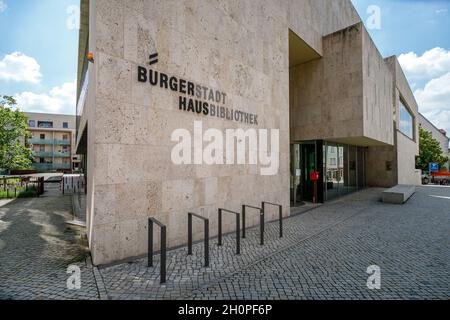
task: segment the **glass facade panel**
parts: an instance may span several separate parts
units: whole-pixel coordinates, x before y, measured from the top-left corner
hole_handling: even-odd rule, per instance
[[[348,147],[344,145],[339,145],[338,148],[339,155],[340,159],[339,166],[339,195],[343,195],[347,194],[348,190],[347,185],[348,187]]]
[[[349,152],[348,173],[348,193],[354,192],[358,190],[357,183],[357,147],[355,146],[348,146]]]
[[[401,100],[400,102],[400,123],[399,128],[400,126],[400,131],[407,136],[412,139],[414,139],[414,129],[413,131],[414,125],[414,121],[413,117]]]
[[[325,200],[331,200],[343,195],[360,190],[365,187],[365,169],[364,160],[365,148],[341,144],[332,143],[326,142],[324,150],[324,159],[327,159],[324,163],[324,172],[326,172],[324,193],[325,195]]]
[[[337,197],[339,192],[339,185],[340,177],[338,163],[338,150],[337,146],[333,145],[326,145],[326,155],[323,159],[327,159],[325,164],[326,170],[326,187],[325,189],[328,195],[327,199],[333,199]]]
[[[359,147],[357,149],[357,179],[358,189],[360,190],[364,188],[365,188],[366,183],[365,182],[365,148]]]

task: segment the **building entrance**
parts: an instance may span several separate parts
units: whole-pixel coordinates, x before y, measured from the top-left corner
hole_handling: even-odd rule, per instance
[[[321,170],[318,159],[318,142],[303,142],[301,143],[296,143],[291,145],[291,206],[295,207],[303,205],[305,200],[309,202],[313,201],[314,191],[314,183],[311,179],[311,173]],[[323,197],[319,193],[321,192],[320,181],[318,183],[317,196],[319,201],[321,201]]]

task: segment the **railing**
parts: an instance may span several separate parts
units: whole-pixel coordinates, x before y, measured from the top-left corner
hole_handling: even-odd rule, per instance
[[[55,139],[54,142],[55,145],[69,145],[71,144],[70,140],[59,140]]]
[[[192,223],[193,217],[195,217],[204,221],[204,259],[205,267],[209,267],[209,219],[203,217],[199,215],[192,213],[188,213],[188,255],[192,255],[193,236],[192,235]]]
[[[33,154],[33,156],[38,157],[53,157],[53,152],[49,151],[51,152],[41,151],[34,151]]]
[[[149,218],[148,223],[148,267],[153,267],[153,225],[155,224],[160,227],[160,280],[161,284],[166,282],[166,256],[167,252],[166,243],[166,226],[157,220],[153,218]]]
[[[68,158],[71,157],[71,153],[67,152],[55,152],[53,153],[54,157],[64,158]]]
[[[226,209],[218,209],[218,246],[222,246],[223,245],[222,238],[222,213],[225,212],[233,214],[236,216],[236,254],[239,255],[240,253],[240,214]]]
[[[263,208],[261,208],[249,205],[242,205],[242,238],[245,239],[246,237],[246,233],[245,235],[246,229],[246,208],[258,210],[260,213],[260,244],[264,246],[264,225],[265,221],[264,216],[264,212]]]
[[[67,170],[71,169],[71,165],[69,164],[47,164],[37,163],[33,163],[32,166],[38,171],[60,170]]]
[[[262,209],[265,214],[265,207],[266,203],[268,205],[275,206],[279,208],[279,237],[282,238],[283,236],[283,219],[282,208],[283,208],[281,205],[268,202],[262,202]]]
[[[52,139],[28,139],[28,143],[36,145],[52,145],[54,142],[54,140]]]
[[[29,138],[28,143],[35,145],[70,145],[71,143],[71,141],[70,140],[46,139],[30,139]]]
[[[34,151],[32,156],[39,157],[47,158],[52,157],[63,158],[67,158],[71,157],[71,154],[68,152],[55,152],[49,151],[51,152],[45,151]]]

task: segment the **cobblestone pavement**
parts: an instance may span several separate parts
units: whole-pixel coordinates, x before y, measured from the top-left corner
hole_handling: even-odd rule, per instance
[[[155,267],[147,269],[146,258],[99,269],[91,267],[74,232],[66,228],[65,221],[71,219],[71,195],[62,196],[55,190],[38,199],[19,199],[0,206],[0,299],[236,299],[450,299],[450,188],[420,187],[412,199],[402,206],[380,203],[381,189],[370,189],[326,204],[320,207],[284,221],[284,238],[278,239],[278,223],[271,223],[266,226],[266,246],[259,246],[259,228],[247,230],[247,239],[242,240],[241,255],[235,256],[234,235],[225,236],[223,247],[218,247],[215,239],[211,239],[210,268],[202,267],[203,244],[194,245],[194,256],[187,256],[186,247],[168,252],[168,279],[165,285],[159,285],[159,256],[155,257]],[[81,268],[82,289],[73,291],[66,288],[67,268],[72,263]],[[367,268],[370,264],[381,267],[381,290],[367,290]]]
[[[450,293],[450,188],[419,187],[415,195],[403,206],[380,203],[381,189],[369,189],[329,203],[301,215],[285,220],[284,238],[278,239],[278,226],[275,222],[266,226],[266,246],[258,245],[258,228],[247,231],[247,239],[242,242],[242,255],[234,256],[234,235],[227,236],[224,247],[218,247],[215,240],[211,240],[211,267],[202,268],[202,244],[194,246],[194,256],[188,256],[185,248],[168,252],[168,279],[165,285],[159,285],[159,268],[157,256],[155,268],[147,268],[145,259],[99,269],[110,299],[450,299]],[[378,265],[381,269],[381,290],[371,290],[367,288],[367,268],[371,265]]]
[[[0,207],[0,299],[98,299],[99,296],[93,270],[86,261],[86,252],[78,241],[79,236],[74,230],[67,228],[65,222],[72,218],[72,211],[71,196],[61,196],[57,185],[40,198],[24,199],[18,199]],[[71,263],[81,268],[81,290],[68,290],[66,283],[70,274],[66,274],[67,268]]]

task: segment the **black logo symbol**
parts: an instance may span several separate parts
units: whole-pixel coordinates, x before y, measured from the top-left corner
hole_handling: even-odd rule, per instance
[[[156,54],[151,54],[149,57],[149,64],[152,65],[157,63],[158,61],[158,53],[154,53]]]

